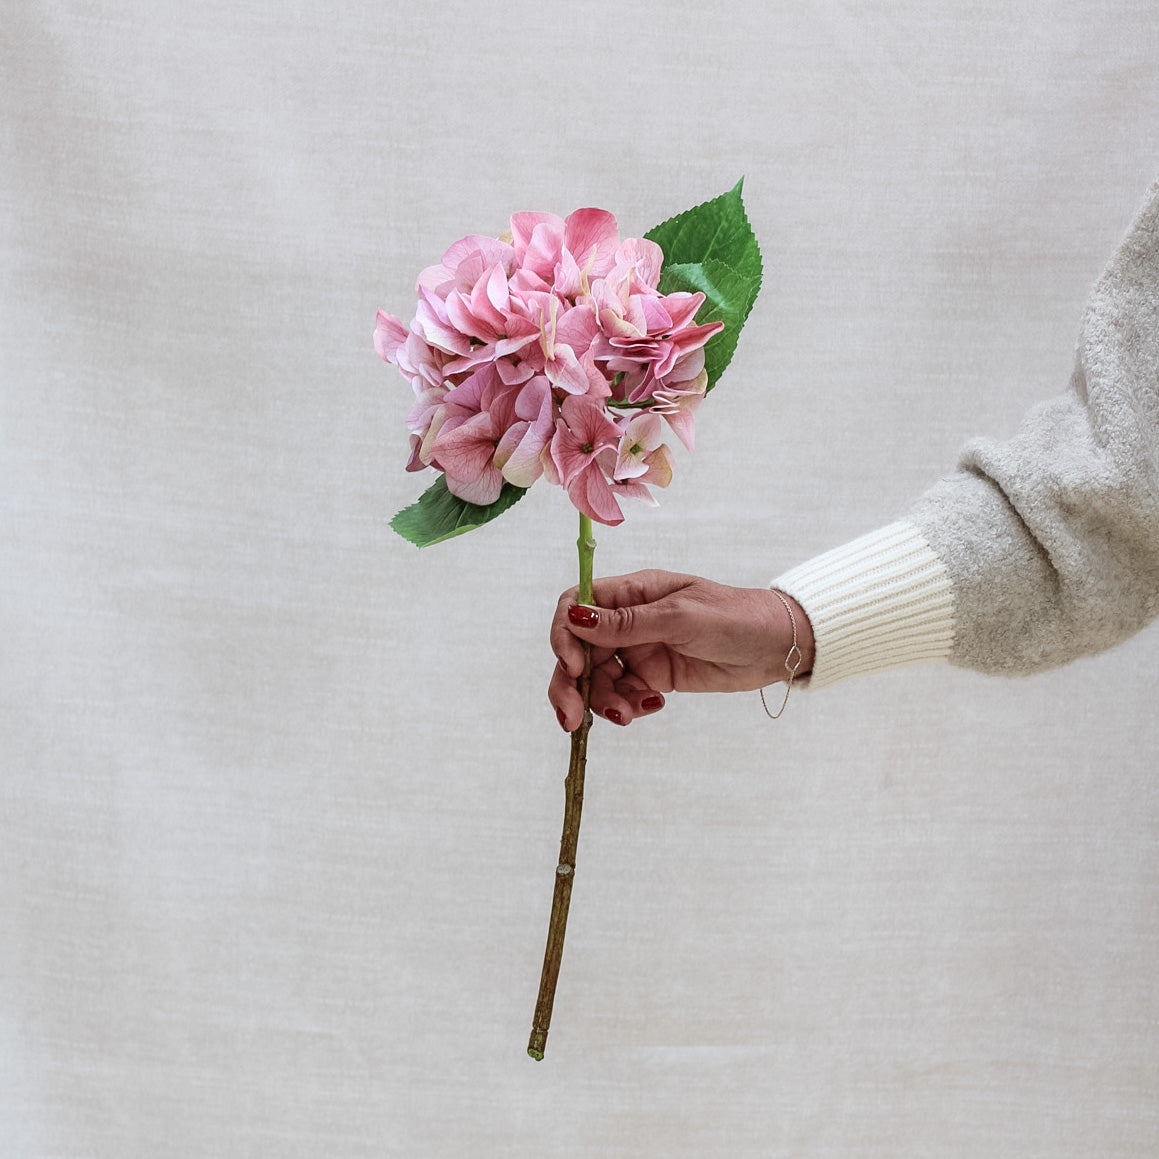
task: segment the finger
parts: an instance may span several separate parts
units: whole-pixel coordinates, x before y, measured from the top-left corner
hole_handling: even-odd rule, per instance
[[[665,700],[662,694],[651,688],[638,676],[628,673],[616,683],[616,691],[631,705],[633,718],[654,714],[664,707]]]
[[[632,703],[618,691],[617,680],[621,674],[620,666],[612,660],[593,668],[592,674],[591,695],[591,706],[593,711],[618,725],[628,725],[635,715]]]
[[[575,681],[570,678],[557,666],[554,670],[548,687],[548,700],[556,712],[557,720],[564,731],[571,732],[578,728],[583,716],[583,699],[575,685]]]
[[[576,604],[578,589],[573,587],[562,594],[558,602],[549,635],[550,645],[564,673],[574,679],[582,674],[584,662],[584,654],[582,642],[568,630],[568,608]]]
[[[668,643],[685,637],[693,625],[687,622],[690,610],[681,608],[679,602],[667,596],[655,602],[613,607],[570,604],[566,609],[566,631],[579,640],[613,650],[654,643]]]

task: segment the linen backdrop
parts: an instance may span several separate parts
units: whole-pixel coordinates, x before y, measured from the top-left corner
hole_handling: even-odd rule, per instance
[[[545,484],[490,527],[420,553],[387,527],[426,482],[403,473],[409,386],[371,350],[376,308],[410,316],[415,273],[464,232],[501,232],[512,210],[610,207],[629,235],[745,179],[746,202],[765,254],[766,283],[730,371],[702,411],[695,457],[682,452],[663,504],[598,535],[597,574],[659,565],[749,585],[892,518],[954,462],[968,436],[1009,434],[1026,407],[1065,388],[1084,298],[1159,169],[1159,34],[1152,0],[627,3],[171,3],[8,0],[0,34],[0,1153],[13,1159],[199,1156],[1138,1156],[1159,1151],[1159,636],[1153,628],[1104,656],[1028,680],[1001,681],[947,667],[915,668],[798,695],[775,725],[751,696],[686,698],[627,730],[596,722],[569,939],[546,1061],[525,1056],[552,888],[567,745],[546,702],[549,612],[574,577],[575,511]]]

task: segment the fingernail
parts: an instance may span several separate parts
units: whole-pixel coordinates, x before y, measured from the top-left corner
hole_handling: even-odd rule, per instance
[[[573,605],[568,608],[568,617],[571,623],[578,626],[589,628],[595,628],[599,623],[599,610],[581,605]]]
[[[658,695],[652,695],[644,699],[641,703],[642,709],[646,711],[653,711],[663,707],[664,701],[662,697]]]
[[[562,709],[557,708],[556,713],[557,719],[561,727],[564,731],[568,731],[566,723],[566,718]]]
[[[618,710],[612,709],[607,709],[604,714],[607,719],[618,725],[623,726],[625,723],[622,715]]]

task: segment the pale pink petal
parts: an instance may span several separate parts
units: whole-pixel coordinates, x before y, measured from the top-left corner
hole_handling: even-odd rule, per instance
[[[510,358],[498,358],[494,363],[504,383],[511,385],[517,385],[527,382],[535,373],[534,368],[525,361],[517,362]]]
[[[630,419],[619,441],[616,465],[612,477],[618,481],[639,477],[647,472],[647,456],[659,446],[662,435],[660,416],[645,412]]]
[[[493,327],[473,313],[469,300],[456,290],[449,295],[446,301],[446,310],[450,324],[460,333],[485,343],[494,339],[497,332]]]
[[[448,474],[446,478],[448,490],[453,494],[469,503],[486,506],[495,502],[500,496],[504,481],[502,474],[493,465],[489,465],[475,480],[464,480],[458,479]]]
[[[500,320],[504,317],[509,307],[510,299],[506,272],[500,265],[494,265],[486,280],[485,287],[488,300],[498,315]]]
[[[692,382],[678,384],[679,388],[667,387],[656,390],[653,395],[656,404],[652,412],[662,416],[689,451],[694,451],[694,412],[704,400],[707,384],[707,372],[703,370]]]
[[[446,425],[433,442],[433,457],[447,474],[449,479],[453,477],[463,482],[470,482],[480,477],[491,462],[495,449],[490,415],[480,414],[449,430]]]
[[[671,481],[673,473],[673,467],[670,453],[666,444],[661,444],[648,455],[645,460],[647,471],[639,480],[640,483],[664,488],[668,486]]]
[[[416,312],[416,321],[419,325],[424,338],[430,345],[453,355],[466,355],[470,350],[470,339],[455,329],[447,314],[445,305],[442,301],[426,290],[421,290]]]
[[[409,472],[420,471],[426,469],[427,464],[423,462],[420,456],[422,441],[418,434],[409,434],[410,450],[410,455],[405,470]]]
[[[616,498],[630,498],[654,507],[660,506],[658,502],[641,480],[622,481],[613,482],[612,489]]]
[[[561,257],[555,268],[552,288],[555,293],[570,299],[575,299],[588,292],[588,285],[586,275],[567,248],[561,252]]]
[[[526,488],[531,486],[544,471],[541,453],[547,445],[548,440],[538,433],[532,423],[519,423],[508,430],[496,449],[494,462],[506,480],[518,486]]]
[[[590,346],[599,334],[599,326],[595,311],[590,305],[581,305],[562,309],[557,314],[555,329],[556,341],[564,342],[579,354]]]
[[[374,340],[376,352],[384,360],[392,363],[396,362],[399,348],[406,343],[409,332],[400,319],[379,309],[377,314]]]
[[[604,447],[616,446],[622,431],[609,416],[601,403],[582,396],[569,396],[562,401],[561,414],[567,426],[582,443],[590,443],[597,451]]]
[[[541,222],[535,226],[520,264],[520,268],[531,272],[548,281],[553,280],[555,268],[560,259],[562,244],[562,230],[550,222]]]
[[[550,442],[544,446],[540,456],[540,462],[543,469],[543,478],[550,484],[554,486],[561,486],[561,479],[552,457],[551,450],[551,444]]]
[[[499,265],[508,271],[514,267],[515,259],[515,250],[512,245],[484,235],[470,235],[452,244],[443,256],[442,265],[449,270],[457,270],[464,260],[475,254],[479,255],[484,267]]]
[[[622,266],[632,268],[643,284],[651,288],[658,286],[664,258],[663,252],[660,246],[650,240],[641,238],[629,238],[624,241],[617,251],[615,257],[615,267]]]
[[[453,426],[462,419],[456,420],[451,417],[446,406],[438,407],[434,414],[421,443],[419,454],[421,461],[427,465],[433,465],[434,459],[433,446],[443,427],[449,423]]]
[[[469,294],[477,282],[481,280],[488,266],[482,253],[476,250],[469,253],[455,270],[455,288],[462,293]]]
[[[693,389],[693,385],[704,371],[705,362],[704,347],[698,347],[693,350],[681,355],[674,364],[671,371],[665,376],[663,384],[666,387],[676,387],[684,389]],[[705,384],[708,377],[705,373]]]
[[[672,319],[671,324],[672,329],[680,329],[690,325],[705,299],[705,295],[701,293],[674,292],[660,299]]]
[[[566,220],[563,235],[563,247],[573,255],[578,266],[587,273],[588,278],[604,277],[612,268],[619,243],[618,227],[615,217],[608,211],[592,208],[584,208],[574,211]]]
[[[533,422],[542,435],[549,438],[554,428],[553,400],[549,381],[544,376],[537,376],[528,381],[519,394],[515,406],[516,415],[521,419]]]
[[[550,213],[532,212],[520,212],[511,216],[510,223],[516,262],[521,265],[536,226],[546,224],[557,230],[562,240],[564,224],[562,219]]]
[[[443,265],[435,265],[423,269],[416,280],[416,290],[426,289],[442,299],[455,285],[455,271]]]
[[[592,469],[583,471],[567,486],[568,495],[575,507],[592,519],[603,524],[614,526],[623,522],[623,517],[611,485],[601,469],[596,465]]]
[[[557,424],[555,432],[550,444],[551,457],[561,481],[566,486],[590,465],[592,458],[592,452],[582,450],[583,444],[567,427],[561,418]]]
[[[690,452],[694,451],[694,417],[690,410],[679,408],[663,416],[673,431]]]
[[[544,372],[554,387],[562,390],[571,395],[586,395],[589,389],[589,380],[586,372],[573,350],[568,346],[557,342],[554,346],[554,357],[545,359]]]
[[[594,348],[590,348],[580,357],[580,364],[587,378],[588,384],[587,392],[589,396],[598,399],[610,398],[613,392],[611,383],[601,369],[595,357]]]
[[[645,320],[645,332],[651,335],[665,335],[673,328],[673,321],[670,315],[663,305],[661,299],[633,293],[631,300],[640,304],[641,311]]]

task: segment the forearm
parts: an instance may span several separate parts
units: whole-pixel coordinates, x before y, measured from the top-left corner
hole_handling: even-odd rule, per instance
[[[917,502],[903,521],[809,562],[773,581],[800,601],[816,633],[815,685],[925,659],[944,659],[983,671],[1010,674],[1034,671],[1112,646],[1145,625],[1159,612],[1159,186],[1154,186],[1146,206],[1092,292],[1085,314],[1074,374],[1067,393],[1029,413],[1016,437],[1002,444],[978,441],[965,449],[958,473],[936,485]]]

